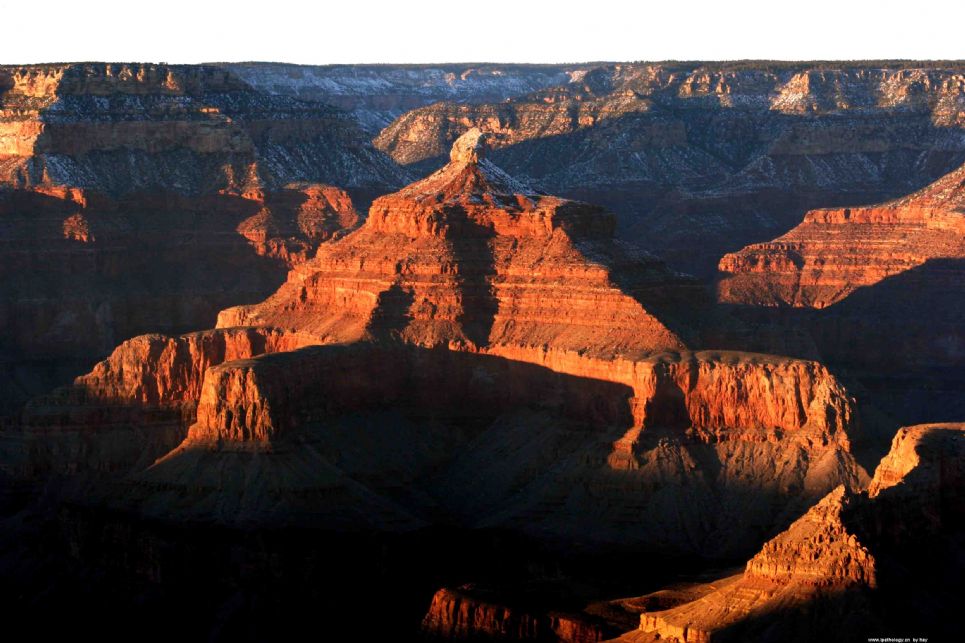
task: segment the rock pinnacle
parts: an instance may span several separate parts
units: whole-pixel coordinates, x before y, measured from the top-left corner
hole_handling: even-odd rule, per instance
[[[488,136],[478,128],[472,128],[463,134],[455,141],[451,150],[450,157],[451,162],[456,163],[476,164],[485,157],[485,153],[488,146]]]

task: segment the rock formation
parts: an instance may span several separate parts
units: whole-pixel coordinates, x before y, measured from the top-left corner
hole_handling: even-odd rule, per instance
[[[486,595],[472,586],[455,589],[441,589],[434,595],[429,609],[422,623],[422,633],[425,640],[432,641],[472,640],[509,641],[556,641],[564,643],[596,643],[605,639],[611,630],[604,622],[586,616],[561,613],[534,614],[518,608],[513,608],[486,600]]]
[[[220,65],[252,86],[268,93],[316,101],[344,109],[354,116],[365,131],[374,135],[404,112],[443,100],[472,103],[497,102],[548,87],[566,83],[575,75],[585,72],[591,65],[514,64],[372,65],[341,65],[313,66],[270,63],[232,63]]]
[[[400,163],[424,168],[438,162],[456,136],[475,126],[494,135],[494,158],[504,169],[560,194],[606,205],[620,216],[622,236],[665,258],[672,266],[700,276],[711,276],[721,255],[788,230],[810,208],[882,200],[915,190],[965,160],[963,70],[960,64],[826,64],[757,62],[753,63],[682,63],[602,65],[572,73],[570,82],[499,102],[468,104],[448,100],[406,112],[379,134],[374,143]]]
[[[449,164],[427,178],[375,201],[363,228],[329,245],[311,261],[294,269],[285,285],[263,304],[228,310],[219,317],[219,327],[265,324],[311,332],[322,341],[352,341],[365,337],[397,336],[418,346],[457,345],[502,354],[531,351],[578,351],[604,355],[682,348],[696,329],[684,323],[688,308],[705,305],[699,284],[666,268],[658,261],[612,240],[614,221],[600,208],[543,195],[508,176],[486,158],[482,134],[474,129],[454,144]]]
[[[329,186],[314,184],[292,184],[283,189],[266,193],[259,190],[245,196],[261,203],[262,207],[257,213],[241,222],[236,230],[250,241],[258,254],[282,259],[290,266],[306,261],[313,254],[319,243],[329,240],[337,234],[354,228],[359,219],[348,194],[343,190]]]
[[[938,424],[902,428],[896,436],[889,454],[882,460],[866,492],[856,493],[840,488],[828,495],[785,531],[770,541],[748,562],[744,574],[720,581],[703,597],[668,610],[641,614],[640,632],[625,635],[619,640],[639,642],[652,640],[707,641],[748,639],[763,640],[812,640],[826,636],[855,636],[872,630],[927,633],[944,631],[953,619],[941,611],[951,604],[936,597],[934,587],[942,586],[939,579],[961,574],[963,496],[960,491],[965,471],[965,424]],[[939,560],[952,569],[936,569],[928,564]]]
[[[150,467],[132,472],[121,495],[114,487],[104,502],[159,517],[233,525],[268,524],[282,519],[344,527],[411,528],[443,515],[458,525],[512,529],[538,535],[718,555],[746,551],[839,483],[856,486],[864,474],[851,455],[851,442],[861,434],[852,398],[830,373],[818,363],[756,354],[685,350],[707,305],[694,281],[611,239],[614,220],[599,208],[536,193],[487,160],[484,135],[472,130],[455,143],[448,166],[397,193],[377,199],[361,228],[322,245],[315,258],[295,266],[286,283],[264,303],[223,311],[217,330],[175,338],[153,336],[132,340],[65,393],[32,404],[23,420],[33,436],[40,427],[76,427],[87,445],[116,439],[105,404],[168,414],[185,441]],[[33,469],[83,470],[83,452],[69,446],[64,460],[40,450]],[[89,469],[131,470],[129,454],[94,447]],[[79,390],[101,415],[90,416],[69,405]]]
[[[841,301],[860,288],[868,287],[934,260],[965,258],[965,165],[914,194],[874,206],[809,211],[799,226],[771,242],[756,244],[721,258],[719,269],[724,276],[719,285],[719,297],[722,302],[764,306],[789,306],[821,309]]]
[[[909,197],[874,207],[814,211],[782,244],[727,256],[736,270],[720,291],[758,299],[719,307],[700,282],[616,237],[617,219],[604,208],[542,192],[597,198],[624,216],[623,238],[646,231],[651,249],[691,264],[766,237],[811,205],[888,198],[913,190],[963,160],[961,67],[956,63],[631,65],[313,68],[250,64],[189,66],[89,64],[0,67],[0,414],[0,599],[24,624],[58,612],[59,622],[112,621],[103,611],[188,614],[215,638],[295,638],[320,611],[355,624],[370,620],[372,579],[391,598],[372,636],[596,641],[638,625],[633,640],[814,639],[881,631],[919,634],[948,619],[949,592],[962,574],[961,425],[928,425],[901,430],[870,484],[863,466],[878,460],[897,425],[866,402],[901,398],[902,378],[937,403],[917,407],[952,417],[961,394],[961,170]],[[709,583],[708,567],[750,557],[743,573]],[[409,174],[430,166],[448,150],[446,165],[392,194]],[[410,166],[404,170],[364,141],[394,116],[376,143]],[[379,195],[362,222],[349,194],[362,204]]]
[[[363,195],[400,184],[405,174],[364,140],[350,117],[326,105],[261,93],[223,69],[203,66],[67,64],[0,68],[0,210],[4,236],[0,249],[0,383],[0,415],[14,413],[24,401],[87,370],[122,340],[147,332],[178,333],[211,326],[219,309],[264,298],[280,284],[288,267],[311,256],[318,244],[357,222],[348,193],[326,185],[334,181]]]
[[[810,353],[858,380],[872,393],[871,401],[904,421],[955,420],[965,411],[962,374],[965,370],[965,336],[961,322],[965,301],[959,286],[965,276],[965,165],[916,193],[880,205],[811,211],[797,228],[772,242],[753,245],[722,258],[718,296],[751,325],[763,329],[746,347],[767,352],[788,349],[772,340],[803,332],[814,350]]]
[[[183,441],[192,422],[206,369],[226,361],[248,358],[265,353],[296,349],[308,340],[270,329],[230,329],[195,333],[176,337],[157,335],[139,336],[121,344],[89,373],[76,379],[72,385],[31,400],[22,413],[20,439],[28,456],[20,462],[5,464],[20,475],[68,474],[87,471],[122,472],[142,469]]]
[[[0,371],[11,379],[0,393],[0,411],[12,412],[29,397],[66,382],[108,354],[119,342],[145,332],[177,333],[210,326],[223,307],[265,297],[283,281],[286,267],[308,258],[319,244],[354,225],[358,217],[346,192],[312,183],[279,190],[261,190],[241,196],[215,195],[196,197],[157,193],[115,199],[95,191],[70,188],[0,191],[0,211],[6,232],[0,247],[0,328]]]
[[[316,181],[348,187],[379,187],[396,184],[406,175],[367,144],[348,115],[322,104],[259,92],[227,70],[211,66],[89,63],[0,68],[0,185],[22,187],[50,185],[80,187],[115,194],[154,190],[197,193],[265,187],[276,188],[294,181]]]

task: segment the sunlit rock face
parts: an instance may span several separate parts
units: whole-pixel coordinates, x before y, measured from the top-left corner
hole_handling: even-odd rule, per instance
[[[868,206],[810,211],[796,228],[771,242],[755,244],[721,258],[718,299],[770,332],[758,334],[753,349],[768,351],[787,350],[766,337],[790,337],[794,332],[808,335],[817,357],[859,379],[875,394],[874,402],[906,422],[956,419],[965,413],[962,375],[965,371],[965,330],[960,322],[965,310],[965,297],[960,286],[965,275],[965,165],[916,192],[888,202]]]
[[[879,205],[810,211],[796,228],[771,242],[756,244],[721,258],[719,269],[724,276],[719,285],[719,297],[722,302],[761,306],[783,306],[824,308],[841,301],[860,288],[872,286],[884,280],[919,267],[931,260],[960,260],[965,258],[965,169],[964,165],[918,192]]]
[[[291,327],[316,334],[323,341],[351,341],[364,337],[397,336],[422,346],[450,345],[505,354],[515,350],[572,351],[611,355],[681,348],[698,333],[694,320],[686,320],[689,309],[706,305],[702,289],[695,281],[673,272],[651,256],[613,240],[613,218],[600,208],[541,194],[503,172],[485,157],[485,135],[474,129],[454,144],[449,164],[432,175],[374,202],[361,229],[323,248],[313,260],[297,267],[277,293],[261,304],[224,311],[218,326],[264,324]]]

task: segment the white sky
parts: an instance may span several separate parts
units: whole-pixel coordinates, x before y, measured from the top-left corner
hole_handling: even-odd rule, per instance
[[[338,0],[265,0],[261,2],[198,0],[131,0],[126,3],[107,0],[0,0],[0,64],[96,60],[185,62],[262,60],[314,64],[330,63],[555,62],[685,59],[960,59],[965,58],[965,0],[661,0],[657,2],[625,0],[544,1],[510,0],[429,0],[410,1]]]

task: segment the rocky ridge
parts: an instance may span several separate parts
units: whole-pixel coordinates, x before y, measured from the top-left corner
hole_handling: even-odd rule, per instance
[[[842,300],[857,290],[918,267],[931,260],[965,258],[965,165],[917,192],[879,205],[861,207],[815,210],[807,213],[799,226],[771,242],[756,244],[721,258],[718,270],[725,275],[717,288],[722,302],[762,306],[784,306],[824,308]]]
[[[441,100],[473,103],[498,101],[567,82],[574,76],[584,72],[588,65],[502,65],[492,64],[470,65],[345,65],[313,66],[266,63],[234,63],[217,65],[227,69],[254,87],[272,94],[289,96],[322,102],[346,110],[356,118],[364,130],[375,134],[404,112]]]
[[[718,299],[760,330],[751,348],[766,351],[789,350],[767,339],[804,333],[813,348],[809,355],[819,358],[860,381],[871,391],[877,404],[906,422],[957,419],[965,409],[961,375],[965,361],[965,340],[960,322],[965,306],[959,285],[965,275],[965,165],[922,189],[904,197],[876,205],[810,211],[799,226],[771,242],[756,244],[721,258]]]

